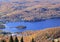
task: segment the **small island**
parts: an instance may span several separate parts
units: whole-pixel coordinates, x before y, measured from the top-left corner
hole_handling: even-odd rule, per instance
[[[25,26],[18,26],[15,28],[24,29],[27,27]]]

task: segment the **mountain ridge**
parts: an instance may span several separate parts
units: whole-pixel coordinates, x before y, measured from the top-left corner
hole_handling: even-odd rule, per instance
[[[42,17],[44,19],[48,17],[48,18],[51,18],[51,17],[60,17],[59,12],[58,11],[60,11],[60,8],[59,7],[60,7],[60,4],[58,3],[56,4],[56,3],[50,3],[50,1],[49,0],[48,1],[47,0],[45,0],[46,2],[40,2],[40,1],[36,1],[36,0],[35,1],[32,1],[30,0],[30,1],[28,0],[25,2],[22,3],[20,1],[22,0],[19,0],[14,2],[2,2],[0,3],[2,5],[0,6],[0,15],[1,17],[0,18],[1,20],[7,20],[10,21],[11,20],[14,21],[14,20],[26,20],[26,21],[35,21],[35,18],[38,21],[38,20],[41,20]],[[57,1],[55,0],[55,1]],[[48,10],[50,10],[48,11]],[[43,15],[43,14],[45,14]],[[46,17],[46,16],[48,16]],[[9,19],[11,19],[9,20]],[[12,0],[13,1],[13,0]],[[49,1],[49,2],[48,1]],[[47,2],[47,3],[46,2]],[[57,11],[56,11],[57,10]],[[52,12],[53,11],[53,12]],[[59,15],[59,16],[58,16]],[[22,18],[22,19],[21,19]]]

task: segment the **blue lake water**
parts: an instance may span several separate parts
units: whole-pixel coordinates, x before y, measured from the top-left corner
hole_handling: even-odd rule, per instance
[[[48,19],[48,20],[37,22],[12,22],[6,23],[6,28],[2,30],[9,32],[20,32],[28,30],[39,30],[52,27],[59,27],[60,25],[60,19]],[[25,29],[20,29],[14,27],[19,26],[20,26],[21,25],[28,27]]]

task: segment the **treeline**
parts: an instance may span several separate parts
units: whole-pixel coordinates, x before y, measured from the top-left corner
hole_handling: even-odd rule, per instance
[[[12,36],[10,36],[9,41],[10,42],[19,42],[19,41],[17,37],[17,35],[14,40]],[[0,40],[0,42],[8,42],[4,39],[2,40]],[[22,36],[20,42],[24,42],[24,40]],[[32,38],[31,42],[35,42],[34,39],[35,38]]]

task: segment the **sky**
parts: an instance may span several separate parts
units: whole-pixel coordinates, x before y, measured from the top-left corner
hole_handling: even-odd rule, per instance
[[[11,1],[9,0],[0,0],[1,1]]]
[[[19,2],[28,1],[36,1],[47,2],[45,1],[50,2],[60,2],[60,0],[0,0],[2,3],[3,1],[6,2],[14,1],[12,2],[17,1],[21,1]]]

